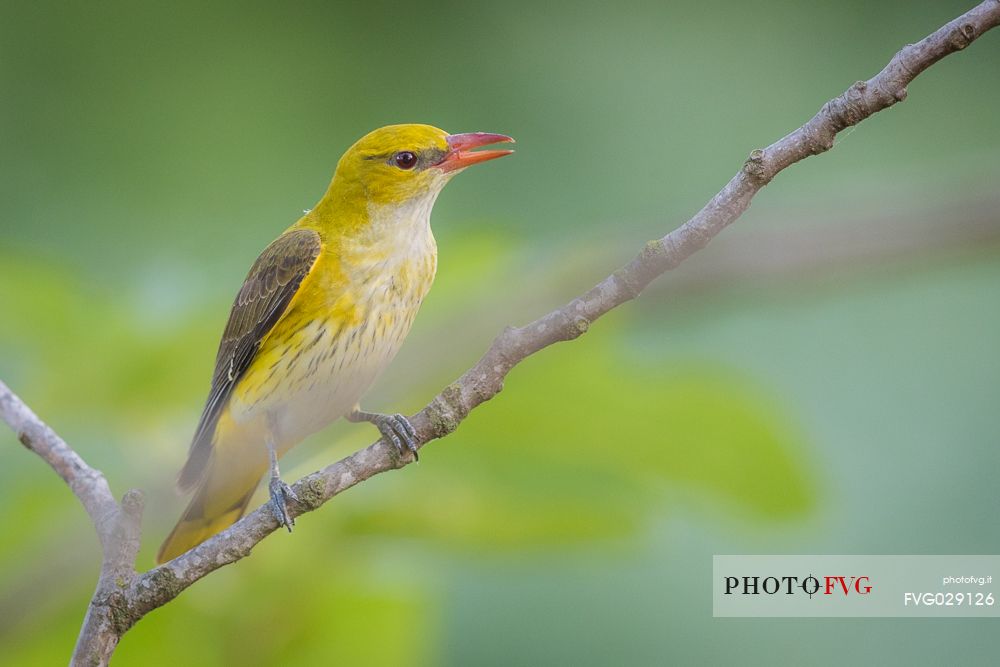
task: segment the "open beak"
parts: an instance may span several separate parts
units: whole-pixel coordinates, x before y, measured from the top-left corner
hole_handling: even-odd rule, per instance
[[[473,151],[473,149],[498,143],[515,143],[514,139],[506,135],[478,132],[450,135],[446,138],[449,149],[443,160],[435,165],[445,172],[452,172],[482,162],[512,154],[513,150],[491,150]]]

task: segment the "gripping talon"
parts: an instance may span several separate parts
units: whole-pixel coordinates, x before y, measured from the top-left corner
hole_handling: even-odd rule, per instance
[[[285,526],[290,533],[294,525],[294,518],[289,514],[287,503],[288,499],[297,500],[297,496],[291,488],[291,487],[278,478],[272,478],[269,484],[270,500],[270,505],[272,512],[280,525]]]
[[[401,454],[403,450],[402,445],[404,442],[406,447],[413,455],[415,461],[419,461],[418,451],[415,440],[416,434],[414,429],[405,416],[399,414],[395,414],[390,416],[386,416],[386,422],[389,422],[389,426],[394,436],[392,440]]]
[[[401,455],[405,449],[412,453],[415,461],[419,461],[417,442],[417,433],[406,417],[401,414],[384,414],[363,412],[357,409],[346,417],[352,422],[367,421],[375,425],[379,430],[383,438],[394,446]]]
[[[396,414],[395,417],[399,424],[401,424],[406,433],[409,437],[410,442],[408,444],[413,452],[415,449],[415,442],[417,435],[415,430],[407,418],[401,414]]]
[[[393,427],[389,426],[383,430],[379,429],[384,437],[391,442],[398,452],[402,453],[403,447],[399,437]]]
[[[279,524],[287,528],[290,533],[294,524],[294,520],[288,511],[287,502],[289,498],[298,501],[297,495],[290,486],[281,480],[277,457],[277,453],[273,443],[269,441],[268,446],[271,465],[271,476],[269,481],[270,507]]]

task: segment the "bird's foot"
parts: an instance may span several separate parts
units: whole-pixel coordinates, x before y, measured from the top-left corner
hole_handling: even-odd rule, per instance
[[[290,486],[284,482],[277,476],[272,476],[269,483],[270,503],[270,507],[279,524],[286,527],[290,533],[294,525],[294,520],[289,513],[287,503],[288,499],[297,501],[298,497]]]
[[[415,461],[419,460],[416,438],[416,432],[406,417],[400,414],[377,414],[372,422],[378,429],[384,438],[392,444],[401,455],[405,449],[412,453]]]
[[[368,421],[377,427],[383,438],[392,444],[401,455],[405,450],[411,452],[415,461],[419,461],[417,442],[417,433],[406,417],[401,414],[392,414],[370,413],[356,410],[348,417],[352,421]]]

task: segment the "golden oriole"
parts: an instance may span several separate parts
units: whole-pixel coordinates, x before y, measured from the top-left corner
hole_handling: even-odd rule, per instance
[[[158,552],[157,562],[168,561],[236,522],[243,514],[260,479],[270,469],[270,505],[279,522],[292,529],[286,502],[292,491],[280,478],[277,460],[299,441],[339,418],[373,423],[387,440],[416,454],[413,429],[404,416],[362,412],[358,401],[397,353],[433,280],[436,269],[436,245],[429,223],[432,206],[445,184],[466,166],[507,155],[513,151],[472,149],[514,140],[504,135],[483,133],[450,134],[431,126],[410,124],[381,127],[357,141],[340,159],[329,188],[318,204],[269,245],[254,262],[233,304],[217,354],[209,395],[178,481],[180,489],[195,492],[185,512]]]

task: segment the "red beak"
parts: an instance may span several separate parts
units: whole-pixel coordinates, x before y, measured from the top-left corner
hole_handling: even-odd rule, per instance
[[[456,171],[475,164],[511,154],[513,150],[495,150],[473,151],[472,149],[498,143],[515,143],[514,139],[506,135],[477,132],[449,135],[446,139],[450,150],[442,161],[435,166],[446,172]]]

